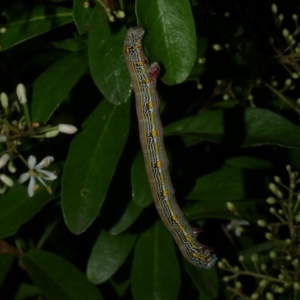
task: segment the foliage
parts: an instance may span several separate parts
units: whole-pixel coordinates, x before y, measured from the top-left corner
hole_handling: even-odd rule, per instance
[[[288,1],[275,4],[259,1],[241,1],[162,0],[158,1],[140,0],[28,0],[26,1],[1,1],[0,52],[1,131],[0,136],[0,299],[202,299],[300,299],[299,244],[300,206],[297,171],[300,167],[300,131],[299,127],[300,101],[298,82],[300,74],[300,45],[297,3]],[[140,148],[130,79],[122,50],[127,28],[138,25],[146,29],[144,44],[150,60],[159,62],[162,69],[157,88],[161,99],[161,115],[165,130],[165,142],[170,160],[172,178],[178,201],[191,224],[204,229],[198,238],[214,248],[219,258],[218,267],[207,270],[198,269],[185,261],[154,208]],[[74,136],[60,134],[76,127],[64,125],[73,123],[80,132]],[[31,179],[27,189],[22,182]],[[55,162],[45,170],[54,157]]]

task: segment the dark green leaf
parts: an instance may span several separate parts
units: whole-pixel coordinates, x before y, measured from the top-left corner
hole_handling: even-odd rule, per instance
[[[36,249],[31,249],[23,259],[26,270],[34,283],[43,293],[48,300],[80,300],[84,299],[89,300],[103,299],[100,293],[95,286],[92,285],[87,279],[85,274],[83,273],[72,264],[64,259],[52,253]]]
[[[22,282],[13,300],[23,300],[32,298],[35,296],[41,295],[41,292],[36,286],[23,283]]]
[[[214,299],[217,298],[218,294],[218,288],[219,288],[217,272],[216,273],[216,268],[206,269],[201,269],[194,266],[189,263],[185,260],[184,261],[184,265],[185,269],[191,278],[195,286],[201,294],[203,294],[210,299]]]
[[[1,52],[11,47],[24,41],[49,31],[68,23],[72,22],[72,10],[63,7],[37,4],[32,6],[27,4],[25,5],[20,5],[11,7],[2,13],[7,17],[8,21],[7,25],[5,25],[6,31],[5,33],[0,35],[0,40]]]
[[[139,152],[131,168],[132,195],[133,199],[133,200],[138,206],[142,207],[146,207],[150,205],[153,201],[148,179],[145,168],[145,164],[144,159],[142,152]]]
[[[180,272],[172,237],[160,220],[146,232],[143,233],[140,237],[135,248],[135,252],[132,270],[132,290],[134,299],[142,299],[146,300],[157,299],[172,300],[177,299],[180,286]]]
[[[76,38],[71,38],[56,42],[51,43],[58,48],[63,49],[68,51],[72,51],[75,52],[83,49],[87,47],[86,43]]]
[[[90,257],[88,261],[87,270],[87,275],[90,281],[95,284],[99,284],[105,281],[111,277],[120,267],[124,262],[129,254],[137,237],[128,233],[124,233],[119,235],[112,235],[102,230],[95,243],[92,250]]]
[[[118,105],[127,102],[131,94],[131,85],[128,71],[125,63],[125,59],[123,53],[123,44],[126,32],[125,28],[123,28],[117,32],[111,32],[108,24],[107,17],[103,11],[100,19],[90,31],[88,42],[88,51],[91,74],[96,85],[101,92],[108,101]]]
[[[228,209],[225,201],[200,201],[192,205],[191,205],[184,209],[184,212],[188,220],[193,221],[201,219],[211,218],[226,219],[230,220],[237,217],[230,211]],[[243,218],[251,219],[256,220],[260,217],[256,207],[258,203],[263,204],[265,200],[263,199],[254,199],[252,200],[244,200],[234,201],[234,204],[237,210]]]
[[[1,197],[0,206],[0,237],[7,237],[9,233],[14,234],[18,227],[25,223],[33,217],[36,213],[40,211],[43,206],[48,202],[52,200],[57,197],[55,194],[49,194],[45,188],[41,187],[37,190],[32,198],[28,196],[27,189],[26,187],[18,184],[15,184],[13,188],[9,190],[10,191]],[[54,186],[57,186],[59,182],[57,180]]]
[[[214,142],[246,147],[269,144],[287,147],[300,147],[300,128],[277,114],[265,109],[255,108],[246,108],[244,109],[237,108],[225,110],[213,110],[197,115],[183,119],[170,125],[165,128],[165,135],[172,135],[197,136],[200,141],[205,140]]]
[[[235,167],[248,169],[255,170],[263,170],[272,168],[275,165],[269,161],[253,157],[245,156],[240,156],[238,157],[234,157],[226,160],[225,163],[230,166]]]
[[[120,299],[124,296],[126,292],[129,288],[131,283],[131,279],[129,278],[126,280],[122,281],[111,279],[110,278],[109,282],[114,289],[115,293],[116,292]]]
[[[195,62],[191,72],[189,76],[189,79],[193,79],[198,80],[199,75],[203,73],[205,69],[205,64],[203,60],[201,63],[200,59],[204,59],[204,55],[207,49],[208,45],[208,41],[206,37],[202,36],[197,36],[197,54],[196,56],[197,58]]]
[[[33,82],[33,88],[32,117],[33,121],[46,123],[54,112],[57,107],[58,107],[86,70],[88,66],[88,62],[85,49],[64,57],[53,65],[43,73]]]
[[[128,204],[123,214],[117,223],[113,225],[114,226],[110,228],[109,232],[114,235],[120,234],[122,232],[129,228],[140,215],[144,209],[139,206],[138,207],[132,199]]]
[[[264,177],[258,176],[257,172],[246,171],[246,170],[235,168],[225,168],[220,170],[210,173],[197,179],[196,183],[194,187],[190,193],[186,197],[187,199],[202,200],[229,201],[236,200],[245,199],[247,195],[252,196],[256,194],[253,189],[258,188],[260,181],[258,181]]]
[[[103,203],[110,183],[127,138],[130,122],[130,102],[120,106],[114,106],[107,101],[103,101],[94,111],[84,123],[82,132],[76,136],[71,145],[70,150],[65,165],[62,181],[62,206],[66,224],[73,233],[79,234],[86,230],[97,216]]]
[[[15,258],[15,256],[14,254],[2,253],[0,255],[0,289],[5,279],[6,275],[8,272]]]
[[[147,30],[145,41],[146,49],[149,54],[151,61],[156,61],[162,64],[165,69],[166,73],[162,76],[162,80],[169,85],[183,82],[187,78],[191,71],[196,58],[196,37],[194,21],[189,1],[177,1],[169,0],[155,1],[141,0],[136,3],[136,8],[138,20],[138,24]]]
[[[87,1],[85,2],[89,4],[89,7],[83,7],[84,1],[80,0],[74,0],[74,4],[73,8],[74,14],[74,21],[80,34],[82,34],[88,32],[93,26],[95,22],[99,22],[101,18],[105,17],[105,14],[100,13],[104,10],[97,1]]]

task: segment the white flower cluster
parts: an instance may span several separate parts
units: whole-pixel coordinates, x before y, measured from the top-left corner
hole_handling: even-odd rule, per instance
[[[56,179],[57,175],[53,172],[44,170],[55,159],[51,156],[47,156],[37,165],[35,156],[30,155],[27,161],[19,150],[19,146],[25,143],[27,139],[38,139],[42,141],[46,138],[53,138],[60,133],[73,134],[78,131],[75,126],[67,124],[61,124],[54,126],[48,125],[42,126],[38,123],[32,123],[27,102],[26,87],[21,83],[16,86],[16,92],[17,100],[10,102],[6,93],[2,92],[0,95],[0,109],[2,107],[0,123],[0,143],[2,143],[0,162],[0,176],[0,194],[3,194],[7,189],[7,187],[13,187],[14,183],[13,179],[9,177],[6,173],[16,173],[16,168],[13,161],[18,157],[25,163],[29,170],[21,175],[18,180],[21,184],[29,179],[28,194],[31,198],[39,187],[39,183],[46,187],[50,194],[52,189],[46,185],[45,180],[51,181]]]
[[[54,181],[57,177],[58,176],[54,174],[54,172],[44,170],[42,169],[49,166],[51,162],[53,162],[54,158],[50,156],[45,157],[40,163],[36,165],[36,157],[31,155],[28,159],[28,163],[29,171],[26,171],[28,172],[22,174],[19,178],[19,183],[23,183],[29,179],[30,179],[28,189],[28,194],[31,198],[32,197],[34,193],[39,187],[40,186],[36,183],[36,179],[46,187],[49,193],[51,193],[51,191],[50,187],[45,184],[44,180]]]

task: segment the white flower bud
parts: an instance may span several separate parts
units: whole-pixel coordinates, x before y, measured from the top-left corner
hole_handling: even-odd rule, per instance
[[[268,204],[272,204],[271,205],[276,203],[277,202],[275,198],[271,197],[270,197],[266,199],[266,201]]]
[[[279,176],[274,176],[274,181],[277,183],[281,183],[281,180]]]
[[[231,202],[227,202],[226,205],[228,210],[232,212],[235,212],[236,210],[236,209],[233,203]]]
[[[265,220],[261,220],[261,219],[257,221],[258,226],[263,227],[267,226],[266,225],[266,221]]]
[[[7,141],[7,136],[0,134],[0,143],[3,143]]]
[[[251,259],[253,262],[257,262],[258,260],[258,255],[259,254],[255,253],[251,255]]]
[[[68,134],[72,134],[76,133],[78,129],[75,126],[67,124],[59,124],[58,127],[59,132],[62,132]]]
[[[292,17],[293,20],[296,21],[298,20],[298,16],[295,14],[293,14]]]
[[[200,57],[198,60],[199,65],[200,64],[204,64],[206,61],[205,57]]]
[[[279,21],[282,22],[284,18],[284,15],[283,14],[279,14],[278,17]]]
[[[285,80],[285,86],[290,86],[292,84],[292,80],[289,78]]]
[[[262,287],[267,286],[265,285],[269,282],[265,279],[262,279],[259,283],[259,287]]]
[[[266,292],[266,299],[269,300],[274,300],[275,299],[272,293],[268,292],[267,294]]]
[[[199,90],[203,89],[203,85],[200,83],[197,84],[197,89]]]
[[[7,108],[8,106],[8,97],[6,93],[2,92],[0,96],[1,103],[3,108]]]
[[[219,51],[223,48],[218,44],[215,44],[212,46],[215,51]]]
[[[126,16],[125,15],[124,11],[120,10],[119,10],[115,12],[116,17],[120,19],[122,19]]]
[[[271,6],[271,10],[273,14],[277,14],[278,10],[278,8],[276,4],[274,2]]]
[[[84,1],[83,2],[83,7],[87,9],[88,8],[90,7],[90,2],[86,0]]]
[[[13,185],[13,183],[12,179],[4,174],[1,174],[0,176],[0,180],[5,184],[10,187],[14,186]]]
[[[59,130],[53,130],[46,132],[45,135],[46,138],[51,138],[57,136],[59,134]]]
[[[238,258],[239,261],[242,262],[244,261],[244,256],[240,255]]]
[[[15,165],[11,160],[8,165],[8,168],[9,172],[14,173],[16,172],[16,166]]]
[[[7,186],[3,184],[4,185],[0,185],[0,195],[4,194],[7,189]]]
[[[271,233],[267,232],[265,235],[265,236],[267,240],[271,240],[273,237]]]
[[[9,155],[5,153],[6,154],[3,154],[0,158],[0,168],[3,168],[7,163],[9,159]]]
[[[283,35],[286,39],[288,37],[289,33],[288,29],[284,28],[282,32]]]
[[[25,86],[21,83],[17,85],[16,92],[19,100],[22,105],[23,103],[23,105],[27,103],[26,91]]]
[[[3,27],[1,28],[0,29],[0,33],[2,34],[6,33],[6,29],[7,28]]]
[[[115,19],[113,15],[109,14],[108,17],[109,21],[111,22],[115,22]]]
[[[229,95],[228,94],[224,94],[223,97],[224,102],[225,101],[229,100]]]
[[[292,261],[292,265],[295,267],[297,267],[299,263],[299,259],[297,259],[299,258],[295,259]]]

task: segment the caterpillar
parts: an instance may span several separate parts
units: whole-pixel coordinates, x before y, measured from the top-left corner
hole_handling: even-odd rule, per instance
[[[128,70],[130,74],[132,85],[135,95],[135,99],[139,131],[139,135],[145,163],[146,170],[156,208],[161,218],[173,237],[183,255],[189,262],[198,267],[208,269],[215,265],[217,258],[212,248],[200,243],[197,239],[200,229],[194,229],[189,223],[177,203],[169,172],[169,163],[164,146],[163,133],[163,129],[159,112],[159,99],[156,88],[156,81],[160,71],[159,64],[155,62],[150,65],[148,59],[143,49],[142,40],[145,30],[141,27],[133,27],[128,29],[123,49]]]

